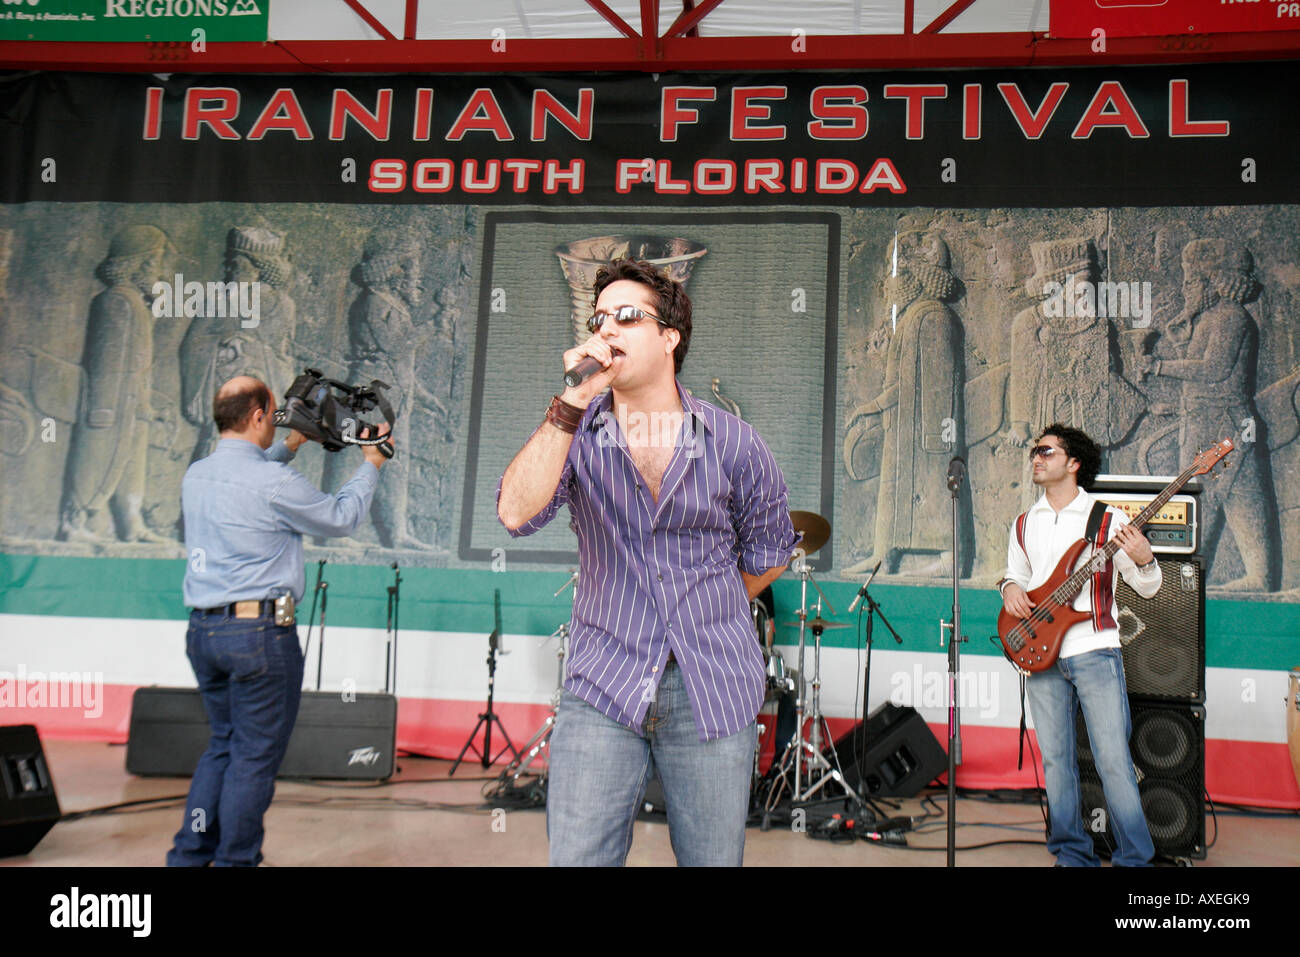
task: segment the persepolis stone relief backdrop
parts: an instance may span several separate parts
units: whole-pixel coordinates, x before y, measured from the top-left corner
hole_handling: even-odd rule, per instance
[[[715,223],[640,229],[693,242],[697,337],[682,380],[711,402],[713,377],[779,453],[796,508],[826,507],[833,524],[834,574],[852,579],[881,559],[888,580],[937,584],[949,574],[952,527],[946,463],[961,454],[970,465],[957,533],[969,582],[986,586],[1002,573],[1009,521],[1035,497],[1026,466],[1029,441],[1051,418],[1081,426],[1105,445],[1104,472],[1174,475],[1208,442],[1234,434],[1240,447],[1201,499],[1211,595],[1300,598],[1300,218],[1295,207],[1230,207],[844,211],[828,290],[824,233],[774,221],[738,227]],[[260,374],[279,392],[304,365],[346,382],[382,378],[396,388],[401,456],[387,471],[369,524],[352,539],[316,549],[341,561],[463,566],[457,539],[468,526],[476,549],[497,541],[489,507],[499,467],[523,440],[557,382],[551,355],[512,357],[501,336],[486,339],[484,383],[472,381],[479,323],[504,334],[523,295],[547,330],[519,343],[522,350],[572,338],[575,316],[556,247],[642,226],[629,210],[577,224],[512,227],[493,253],[482,242],[483,211],[471,207],[203,204],[186,205],[30,204],[0,208],[0,548],[11,553],[179,558],[179,486],[185,469],[213,440],[207,420],[212,387],[237,371]],[[248,329],[236,318],[156,318],[145,293],[180,273],[186,281],[260,282],[260,322]],[[295,464],[313,481],[335,488],[360,457],[307,447]],[[836,363],[833,450],[823,448],[820,397],[827,349]],[[506,291],[510,309],[497,316],[482,299],[483,276]],[[478,460],[473,516],[464,512],[467,451]],[[484,394],[482,427],[471,435],[468,407],[475,388]],[[837,315],[812,315],[838,301]]]
[[[947,487],[915,474],[919,463],[940,479],[951,455],[968,458],[974,527],[960,531],[973,553],[972,578],[980,583],[995,580],[1005,563],[1009,522],[1036,497],[1028,478],[1027,451],[1036,430],[1055,420],[1083,428],[1104,446],[1103,472],[1175,476],[1210,442],[1233,436],[1239,445],[1226,472],[1217,470],[1201,498],[1202,554],[1210,558],[1209,588],[1220,595],[1300,597],[1300,496],[1294,480],[1300,473],[1300,322],[1300,250],[1293,207],[1189,207],[1152,209],[873,211],[846,214],[849,242],[842,406],[845,412],[843,492],[839,504],[842,566],[859,572],[880,559],[900,581],[941,577],[952,526]],[[964,361],[953,365],[953,342],[964,341]],[[899,522],[900,503],[910,497],[913,514]],[[910,452],[890,458],[889,441]],[[911,428],[912,446],[897,440]]]
[[[384,496],[355,540],[330,543],[330,551],[354,561],[376,561],[375,553],[410,548],[432,565],[446,561],[455,488],[446,465],[454,456],[462,393],[461,344],[474,241],[474,212],[464,207],[411,208],[226,204],[183,205],[31,204],[0,209],[5,269],[0,275],[0,449],[5,471],[0,529],[5,550],[46,554],[169,557],[180,553],[179,489],[185,469],[212,446],[211,403],[213,386],[238,373],[258,374],[279,394],[308,365],[342,381],[381,378],[393,385],[401,413],[398,437],[404,452],[386,480]],[[255,323],[237,316],[155,316],[151,292],[158,281],[174,285],[179,274],[185,282],[259,282],[259,314]],[[316,482],[340,484],[361,459],[355,451],[331,456],[309,443],[293,464]]]

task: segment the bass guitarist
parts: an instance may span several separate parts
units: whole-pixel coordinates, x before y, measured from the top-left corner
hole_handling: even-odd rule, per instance
[[[1117,866],[1149,866],[1155,850],[1143,812],[1129,746],[1131,725],[1116,616],[1115,585],[1117,572],[1144,599],[1156,595],[1163,577],[1147,540],[1119,509],[1101,504],[1084,490],[1093,483],[1101,464],[1100,446],[1080,430],[1053,423],[1043,431],[1030,453],[1032,480],[1045,494],[1011,526],[1006,577],[999,582],[1005,612],[1019,619],[1027,618],[1036,606],[1027,593],[1045,583],[1069,547],[1088,534],[1097,549],[1113,538],[1121,545],[1101,572],[1093,574],[1071,606],[1090,615],[1066,632],[1056,664],[1027,677],[1028,698],[1043,759],[1049,814],[1048,848],[1059,866],[1099,866],[1093,842],[1082,817],[1080,782],[1076,750],[1076,708],[1082,707],[1117,846],[1111,862]]]

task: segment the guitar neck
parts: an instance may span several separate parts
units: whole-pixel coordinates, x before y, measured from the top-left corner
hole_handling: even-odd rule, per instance
[[[1147,505],[1129,524],[1140,531],[1164,506],[1198,471],[1195,463],[1178,476]],[[1087,579],[1092,573],[1091,560],[1066,579],[1053,595],[1059,602],[1069,600],[1082,589]],[[1100,554],[1108,561],[1120,547],[1118,540],[1113,538],[1102,547]]]

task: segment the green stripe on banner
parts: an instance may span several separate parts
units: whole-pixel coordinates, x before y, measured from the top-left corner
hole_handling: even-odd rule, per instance
[[[0,554],[0,613],[133,619],[182,620],[188,616],[181,592],[185,560],[108,559]],[[566,572],[493,572],[489,570],[411,568],[401,568],[399,624],[402,629],[490,633],[493,628],[493,591],[500,588],[503,629],[510,633],[546,635],[570,616],[571,592],[552,597],[568,576]],[[387,566],[329,564],[325,567],[329,598],[328,625],[385,628],[387,611],[387,587],[393,583],[393,570]],[[307,591],[299,620],[305,622],[315,581],[314,562],[308,568]]]
[[[185,560],[82,558],[0,554],[0,613],[103,618],[182,620],[189,614],[180,599]],[[547,635],[569,617],[571,592],[552,596],[565,583],[567,572],[403,568],[399,626],[404,629],[488,634],[493,628],[493,589],[501,589],[503,629],[512,634]],[[1207,667],[1284,670],[1300,665],[1300,604],[1215,600],[1207,602]],[[939,654],[939,620],[951,617],[952,588],[878,584],[871,593],[904,642],[899,646],[878,620],[873,636],[876,647]],[[387,588],[393,581],[392,569],[386,566],[327,564],[330,625],[381,628],[386,624]],[[988,638],[993,635],[1001,598],[994,589],[966,587],[962,590],[963,630],[969,638],[964,654],[1000,655]],[[823,646],[851,648],[859,644],[858,613],[846,614],[859,584],[848,582],[819,582],[839,614],[833,618],[853,627],[825,632]],[[799,580],[789,575],[774,584],[778,643],[797,642],[797,628],[781,625],[796,618],[801,588]],[[314,584],[314,567],[308,566],[308,589]],[[310,606],[310,593],[301,612],[304,619]]]

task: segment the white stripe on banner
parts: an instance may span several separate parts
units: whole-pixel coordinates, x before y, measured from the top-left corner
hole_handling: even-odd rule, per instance
[[[104,684],[193,686],[194,678],[184,651],[185,622],[172,621],[0,615],[0,681],[22,672],[102,674]],[[399,633],[397,692],[404,697],[453,700],[486,698],[488,638],[482,633],[404,630]],[[1212,667],[1207,673],[1206,738],[1285,744],[1287,672]],[[878,650],[873,653],[869,706],[873,709],[886,701],[915,708],[929,724],[947,724],[947,654]],[[1001,657],[966,654],[957,691],[963,724],[1013,728],[1020,719],[1017,675]],[[542,704],[549,702],[558,680],[557,641],[540,636],[506,634],[498,657],[495,694],[503,702]],[[383,629],[328,627],[322,690],[382,691],[387,643]],[[829,717],[849,717],[860,713],[863,658],[855,649],[822,649],[822,708]],[[319,631],[314,629],[305,671],[307,688],[315,689]],[[796,647],[778,646],[788,670],[796,667]],[[306,627],[299,626],[300,639],[306,640]],[[806,656],[811,671],[812,648]]]
[[[135,685],[195,686],[195,678],[185,653],[186,622],[174,621],[0,615],[0,681],[22,672],[102,674],[104,684]],[[403,697],[463,700],[487,698],[487,634],[402,630],[397,638],[397,693]],[[384,629],[329,626],[326,630],[321,690],[381,691],[384,687],[386,642]],[[548,703],[556,686],[558,673],[556,642],[539,636],[506,634],[502,639],[504,654],[498,653],[495,698],[514,703]],[[305,687],[315,690],[320,629],[313,629],[305,670]],[[299,626],[300,642],[307,641],[307,629]]]

